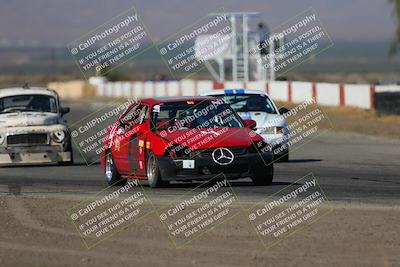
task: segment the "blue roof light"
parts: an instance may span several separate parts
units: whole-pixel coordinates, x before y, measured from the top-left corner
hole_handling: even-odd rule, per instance
[[[234,94],[234,90],[228,89],[230,90],[224,90],[224,92],[226,95],[230,95]]]
[[[225,89],[224,92],[225,95],[229,95],[240,94],[245,94],[245,90],[243,89],[235,89],[237,90],[231,89]]]

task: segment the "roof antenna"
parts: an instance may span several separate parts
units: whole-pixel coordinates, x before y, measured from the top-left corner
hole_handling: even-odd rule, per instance
[[[28,82],[24,82],[26,83],[21,87],[24,89],[29,89],[30,88]]]

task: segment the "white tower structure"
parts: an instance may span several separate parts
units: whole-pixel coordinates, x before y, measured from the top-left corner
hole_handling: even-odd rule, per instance
[[[231,35],[223,39],[227,40],[222,53],[216,53],[214,57],[210,57],[206,58],[198,53],[196,53],[197,59],[202,60],[213,77],[216,81],[223,82],[227,80],[227,75],[226,71],[227,67],[231,68],[231,76],[232,81],[238,81],[247,82],[253,80],[260,80],[275,79],[275,73],[273,68],[276,55],[272,53],[275,49],[273,45],[266,49],[271,53],[267,59],[257,47],[261,41],[258,33],[250,30],[249,25],[250,20],[259,18],[260,13],[256,12],[225,12],[223,13],[214,13],[209,15],[211,18],[225,16],[230,23],[231,27]],[[201,42],[208,35],[200,35],[196,40],[196,47],[200,50],[199,46]],[[213,61],[217,63],[217,70],[212,63]],[[264,67],[267,62],[269,63],[269,69]],[[283,43],[283,39],[278,43]]]

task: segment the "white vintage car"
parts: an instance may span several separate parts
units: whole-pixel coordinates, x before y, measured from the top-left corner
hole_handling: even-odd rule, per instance
[[[60,106],[58,94],[53,90],[42,88],[30,88],[25,86],[21,88],[12,88],[0,89],[0,166],[51,163],[57,163],[61,165],[69,165],[73,163],[71,140],[69,132],[65,121],[63,115],[69,112],[69,108],[64,108]]]

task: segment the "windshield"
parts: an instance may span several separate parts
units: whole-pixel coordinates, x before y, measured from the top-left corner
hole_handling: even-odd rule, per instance
[[[264,112],[272,114],[278,114],[272,102],[268,96],[263,95],[247,94],[242,95],[221,95],[218,97],[223,97],[226,103],[230,104],[233,109],[238,112]]]
[[[0,113],[21,112],[31,111],[38,112],[48,112],[57,113],[56,99],[54,97],[46,95],[14,95],[16,96],[11,96],[0,98]]]
[[[230,128],[237,127],[243,127],[243,126],[240,120],[231,108],[221,100],[217,101],[208,101],[198,102],[190,101],[170,103],[155,105],[152,111],[152,129],[157,131],[164,130],[174,131],[179,130],[197,128],[197,129],[204,128],[213,128],[226,127]]]

